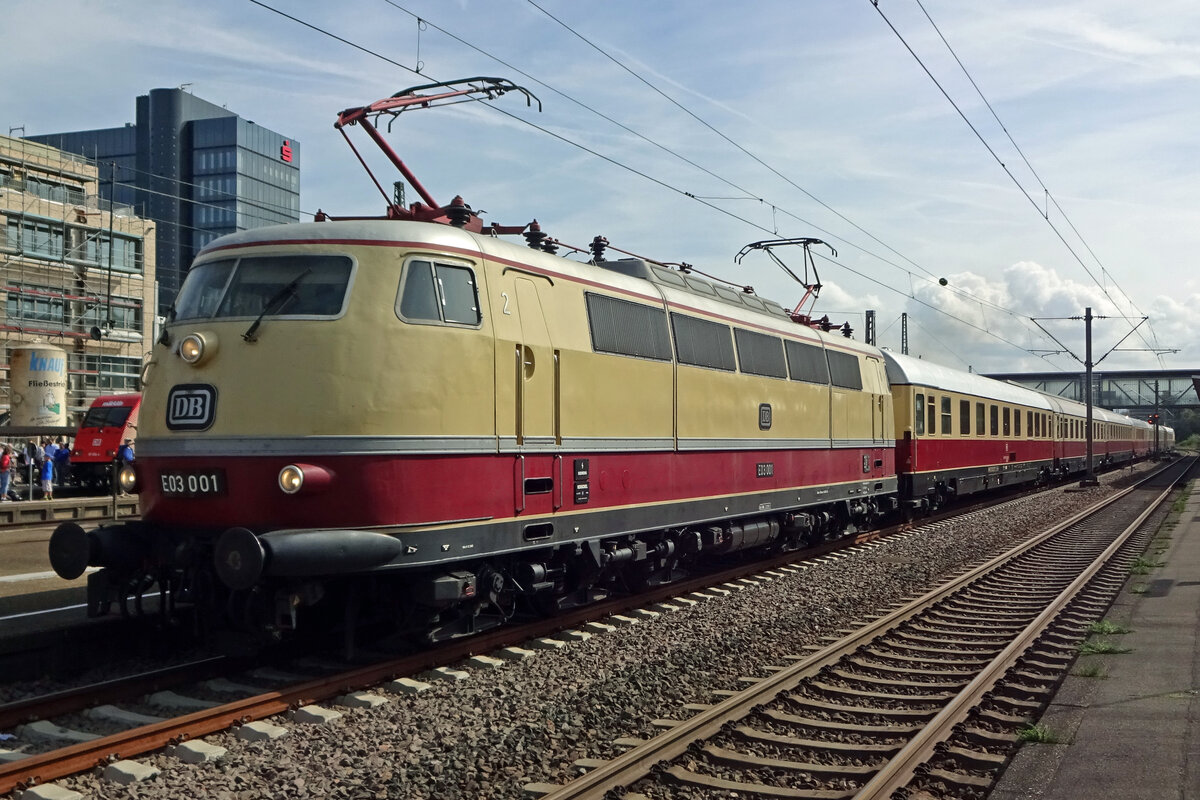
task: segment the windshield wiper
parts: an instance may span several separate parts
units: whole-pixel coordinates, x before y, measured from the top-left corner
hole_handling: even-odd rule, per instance
[[[266,315],[280,310],[297,297],[295,290],[299,283],[312,272],[312,268],[308,268],[283,287],[265,303],[261,312],[252,324],[241,337],[248,342],[256,341],[255,333]]]
[[[174,301],[167,311],[161,332],[157,342],[163,345],[170,345],[170,332],[167,330],[167,326],[173,323],[177,313]]]

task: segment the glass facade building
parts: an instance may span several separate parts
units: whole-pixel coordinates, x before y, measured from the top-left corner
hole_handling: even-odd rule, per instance
[[[160,315],[171,306],[186,272],[197,251],[221,234],[267,225],[299,221],[299,142],[179,89],[155,89],[136,99],[137,121],[124,127],[33,136],[29,139],[98,160],[100,166],[99,185],[102,196],[130,206],[157,224],[157,268]]]

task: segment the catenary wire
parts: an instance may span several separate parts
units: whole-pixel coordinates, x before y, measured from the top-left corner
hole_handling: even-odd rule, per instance
[[[420,23],[431,27],[450,38],[506,67],[657,148],[743,193],[742,197],[722,197],[704,196],[687,193],[690,198],[701,200],[755,200],[760,203],[770,204],[771,208],[847,246],[852,247],[905,273],[912,280],[912,271],[881,255],[795,214],[787,209],[756,195],[749,190],[705,168],[672,149],[648,137],[552,86],[518,67],[464,39],[392,0],[384,0],[387,4],[408,15]],[[945,290],[976,303],[988,306],[1017,320],[1024,322],[1025,316],[986,299],[977,296],[956,286],[946,286]],[[936,275],[898,253],[932,278],[919,278],[930,286],[934,286]],[[616,63],[621,63],[589,41],[589,45]],[[552,16],[558,23],[569,30],[578,38],[584,38]],[[837,214],[856,228],[863,230],[842,215]],[[826,204],[814,197],[817,202],[829,209]],[[642,82],[651,85],[642,77],[638,76]],[[660,94],[666,96],[662,91],[652,86]],[[874,241],[880,241],[865,231]],[[683,108],[678,102],[672,100],[678,107]],[[623,69],[634,73],[622,65]],[[894,252],[893,248],[883,245]],[[813,196],[805,190],[807,196]]]
[[[1075,225],[1065,210],[1054,195],[1049,189],[999,116],[995,109],[930,14],[921,0],[915,0],[917,5],[954,59],[994,119],[1043,191],[1045,195],[1054,206],[1075,235],[1100,268],[1102,273],[1112,277],[1094,250]],[[1138,314],[1145,316],[1133,299],[1113,278],[1112,283]],[[1152,323],[1147,317],[1147,326],[1156,342],[1158,338],[1153,329]],[[1160,366],[1163,360],[1159,357]]]
[[[689,198],[719,213],[769,234],[774,235],[775,231],[704,200],[695,195],[553,131],[516,115],[496,105],[488,105],[487,108],[600,159],[614,166],[638,176],[667,190]],[[983,328],[910,294],[856,270],[841,262],[821,254],[820,258],[883,288],[907,298],[944,316],[1023,352],[1030,352],[1026,348],[998,334]],[[320,27],[278,10],[260,0],[248,0],[252,3],[313,30],[428,80],[430,77],[366,47],[349,41]],[[1014,312],[1000,309],[1015,316]]]
[[[457,42],[491,59],[632,135],[658,149],[727,185],[743,193],[739,196],[703,196],[704,200],[752,200],[769,205],[774,209],[846,245],[857,249],[904,272],[910,272],[907,268],[854,242],[847,240],[824,228],[791,212],[775,203],[760,197],[756,193],[690,159],[677,151],[649,137],[497,56],[464,39],[392,0],[383,0],[389,5],[436,30]],[[913,263],[932,278],[938,277],[928,270]]]
[[[1115,309],[1119,309],[1120,305],[1112,297],[1107,288],[1096,277],[1059,229],[1048,216],[1043,214],[1037,202],[968,117],[880,7],[879,0],[868,0],[883,20],[962,119],[1005,173],[1048,225],[1059,240],[1085,272],[1099,288]],[[1145,344],[1152,347],[1145,337],[1139,334]],[[1158,355],[1159,364],[1163,364],[1162,355]]]

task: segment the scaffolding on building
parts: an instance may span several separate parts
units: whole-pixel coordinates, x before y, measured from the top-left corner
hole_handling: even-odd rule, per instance
[[[0,277],[4,303],[0,313],[0,336],[5,350],[0,362],[0,407],[9,405],[9,353],[15,345],[40,343],[58,346],[68,352],[68,409],[74,416],[83,412],[96,395],[138,390],[142,363],[153,339],[155,300],[153,222],[134,215],[131,207],[111,203],[97,194],[100,172],[106,165],[58,149],[19,138],[0,136]]]

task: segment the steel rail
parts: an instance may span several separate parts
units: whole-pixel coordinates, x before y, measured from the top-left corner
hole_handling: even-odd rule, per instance
[[[1017,556],[1030,550],[1090,516],[1117,502],[1164,472],[1159,470],[1133,485],[1082,510],[1044,532],[958,576],[854,632],[847,637],[829,645],[703,711],[572,781],[544,795],[540,800],[604,800],[608,792],[629,786],[645,777],[656,764],[677,758],[694,743],[713,736],[729,721],[747,716],[754,708],[849,654],[884,631],[894,628],[960,588],[996,570]]]
[[[1114,540],[1083,572],[1078,576],[1006,647],[931,720],[855,795],[855,800],[884,800],[893,796],[893,792],[911,782],[916,768],[934,757],[936,745],[950,735],[953,726],[964,720],[972,708],[978,706],[985,694],[991,691],[1036,639],[1043,634],[1092,579],[1099,573],[1176,488],[1191,468],[1190,464],[1184,467],[1177,478],[1130,524]]]

